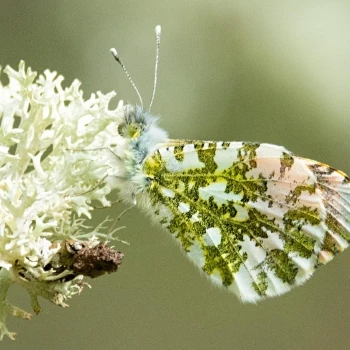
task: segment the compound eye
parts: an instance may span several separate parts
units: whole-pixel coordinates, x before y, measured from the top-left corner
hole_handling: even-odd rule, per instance
[[[135,139],[139,137],[141,133],[142,129],[140,125],[137,123],[133,122],[129,124],[123,123],[118,126],[118,131],[119,135],[126,138]]]
[[[125,136],[125,132],[126,124],[124,123],[122,123],[118,125],[118,134],[123,137]]]

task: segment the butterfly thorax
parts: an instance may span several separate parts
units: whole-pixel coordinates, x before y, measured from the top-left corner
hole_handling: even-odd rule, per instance
[[[145,191],[150,185],[150,179],[143,173],[142,168],[144,160],[157,149],[158,145],[165,142],[168,138],[167,133],[158,126],[158,118],[141,108],[140,106],[126,105],[124,108],[124,114],[123,119],[118,126],[118,134],[121,136],[120,147],[118,154],[123,165],[123,170],[121,180],[120,190],[122,198],[129,202],[133,200],[133,197]]]

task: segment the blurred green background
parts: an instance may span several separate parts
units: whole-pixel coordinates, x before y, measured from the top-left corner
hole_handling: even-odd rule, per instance
[[[350,174],[349,146],[350,126],[350,4],[349,0],[323,1],[290,0],[286,1],[208,1],[204,0],[188,1],[82,1],[19,1],[1,0],[0,5],[0,64],[16,67],[21,59],[39,73],[48,68],[63,74],[67,85],[78,77],[87,98],[91,92],[116,90],[119,98],[135,103],[137,97],[122,71],[113,60],[109,52],[110,47],[116,46],[147,104],[152,92],[155,50],[154,27],[159,24],[163,25],[158,90],[152,111],[162,116],[161,126],[168,130],[172,138],[268,142],[283,145],[297,154],[325,162]],[[211,285],[183,255],[167,233],[152,225],[149,219],[136,209],[123,216],[121,224],[128,226],[119,236],[132,244],[118,246],[126,255],[119,273],[91,281],[93,288],[70,300],[70,309],[61,309],[43,301],[44,312],[29,322],[13,319],[9,323],[11,330],[19,332],[15,343],[5,338],[0,347],[9,349],[212,349],[348,349],[350,338],[350,279],[349,275],[350,251],[346,252],[324,267],[305,285],[282,297],[269,300],[257,305],[243,305],[232,295]],[[29,297],[22,291],[14,287],[11,298],[29,310]],[[101,211],[93,218],[99,223],[107,214],[118,215],[123,207],[115,206],[110,211]]]

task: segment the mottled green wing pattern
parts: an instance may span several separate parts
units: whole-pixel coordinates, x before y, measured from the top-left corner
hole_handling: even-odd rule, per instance
[[[150,181],[148,196],[155,219],[168,229],[179,242],[192,260],[215,282],[233,291],[245,302],[255,302],[265,297],[279,295],[304,282],[312,275],[316,267],[331,260],[336,253],[344,250],[350,242],[350,188],[349,179],[346,175],[323,164],[294,156],[282,147],[266,144],[234,142],[187,142],[164,145],[144,160],[143,171]]]

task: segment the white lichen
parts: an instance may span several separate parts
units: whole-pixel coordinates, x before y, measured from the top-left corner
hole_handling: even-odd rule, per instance
[[[61,86],[63,77],[47,70],[39,77],[21,62],[17,71],[7,66],[4,71],[10,80],[6,86],[0,84],[0,340],[6,335],[13,339],[14,333],[9,332],[6,327],[6,319],[8,315],[27,318],[31,315],[7,302],[8,290],[11,284],[18,283],[26,289],[30,296],[33,310],[37,313],[41,310],[36,297],[41,296],[63,307],[66,299],[80,292],[85,284],[82,280],[84,273],[78,274],[72,266],[78,255],[80,249],[84,246],[84,256],[94,249],[95,257],[99,239],[104,235],[101,225],[87,233],[83,218],[90,218],[93,207],[92,202],[96,201],[101,206],[107,206],[111,203],[106,197],[113,189],[111,183],[104,181],[109,177],[117,174],[118,170],[115,165],[116,158],[113,152],[113,146],[117,131],[117,126],[123,114],[121,102],[116,110],[109,110],[108,105],[115,92],[104,95],[99,92],[85,101],[80,86],[80,82],[76,80],[67,89]],[[83,242],[78,248],[73,242]]]

